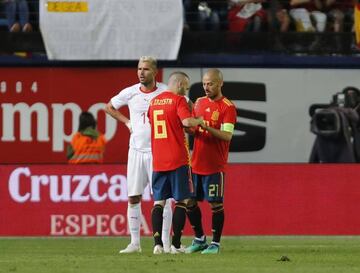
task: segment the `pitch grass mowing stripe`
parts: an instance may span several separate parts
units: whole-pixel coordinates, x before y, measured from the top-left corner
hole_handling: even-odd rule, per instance
[[[147,273],[168,272],[177,272],[212,273],[219,272],[274,273],[291,272],[328,273],[335,272],[343,273],[360,272],[360,236],[333,236],[266,236],[262,237],[254,236],[247,237],[223,237],[222,242],[221,253],[217,255],[202,255],[198,253],[186,255],[162,255],[156,256],[152,254],[153,243],[151,238],[142,238],[143,254],[118,254],[118,250],[126,246],[129,238],[121,237],[87,238],[0,238],[0,273],[63,273],[67,272],[86,273],[130,273],[143,272]],[[187,245],[191,244],[191,238],[187,237],[182,240]]]

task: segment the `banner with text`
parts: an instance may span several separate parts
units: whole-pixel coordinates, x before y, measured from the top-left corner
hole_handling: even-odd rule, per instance
[[[9,67],[0,69],[0,163],[13,164],[44,163],[66,163],[65,149],[78,127],[78,118],[81,111],[91,111],[98,120],[98,128],[105,134],[108,141],[105,156],[105,163],[126,163],[129,137],[129,131],[125,126],[104,113],[103,108],[110,98],[126,87],[138,82],[135,68],[21,68]],[[222,68],[224,79],[223,94],[233,102],[237,109],[237,121],[230,147],[229,162],[236,163],[252,162],[256,163],[273,162],[281,163],[308,162],[315,136],[310,130],[309,107],[315,103],[329,103],[333,95],[348,86],[360,87],[359,69],[306,69]],[[201,79],[205,68],[164,68],[158,70],[158,81],[166,81],[171,72],[178,70],[184,71],[190,76],[191,82],[189,97],[193,100],[204,95]],[[128,116],[128,110],[125,106],[121,111]]]
[[[183,9],[181,0],[102,0],[40,0],[40,27],[48,58],[52,60],[135,60],[144,55],[150,55],[162,60],[176,60],[180,46],[183,27]]]
[[[107,102],[122,89],[137,82],[137,69],[114,68],[0,68],[0,162],[13,164],[22,163],[66,163],[66,147],[70,141],[73,134],[78,130],[79,116],[82,111],[89,111],[95,116],[99,130],[104,133],[108,141],[105,153],[105,163],[126,163],[129,138],[129,131],[125,126],[106,114],[103,110]],[[121,111],[128,116],[128,110],[125,106]],[[157,76],[162,77],[161,69]]]
[[[360,185],[357,177],[360,170],[360,165],[260,164],[232,164],[228,166],[225,185],[225,218],[224,235],[360,235],[360,217],[356,217],[360,209]],[[126,212],[127,208],[126,165],[106,165],[31,165],[27,166],[13,165],[0,165],[0,236],[105,236],[128,235]],[[151,235],[151,209],[153,204],[148,187],[143,195],[142,210],[143,215],[141,230],[143,235]],[[204,228],[207,234],[211,236],[211,210],[206,202],[202,206]],[[193,234],[188,221],[183,234],[189,235]]]

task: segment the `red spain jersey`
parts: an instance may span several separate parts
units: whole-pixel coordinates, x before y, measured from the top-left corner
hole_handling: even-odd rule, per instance
[[[193,152],[191,161],[193,173],[204,175],[207,175],[219,172],[224,172],[228,157],[229,148],[230,142],[221,140],[215,137],[209,132],[198,127],[195,132]],[[220,100],[213,101],[206,97],[200,97],[195,103],[193,110],[193,116],[199,117],[203,117],[205,123],[209,126],[220,130],[223,124],[230,123],[235,125],[236,121],[236,109],[233,103],[223,96]]]
[[[175,94],[169,91],[165,91],[151,100],[148,112],[148,115],[151,126],[151,140],[153,160],[153,171],[167,171],[174,170],[181,166],[189,164],[189,153],[187,143],[183,129],[182,120],[191,117],[189,107],[184,97]]]

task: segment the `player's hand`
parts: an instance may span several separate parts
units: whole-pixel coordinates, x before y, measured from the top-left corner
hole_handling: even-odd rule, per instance
[[[197,117],[197,118],[199,122],[199,126],[203,128],[204,125],[205,127],[205,124],[203,118],[204,117]]]
[[[124,124],[127,125],[125,126],[129,129],[130,135],[132,132],[131,124],[130,120]]]

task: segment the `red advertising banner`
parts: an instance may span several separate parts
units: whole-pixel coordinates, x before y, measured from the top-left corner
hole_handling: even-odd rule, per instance
[[[98,129],[105,134],[109,141],[106,150],[105,163],[126,163],[129,134],[126,128],[104,113],[103,108],[108,101],[123,88],[138,82],[136,69],[119,68],[0,68],[0,163],[14,164],[33,163],[66,163],[66,146],[70,142],[72,134],[78,129],[78,117],[81,111],[91,111],[98,120]],[[162,71],[159,72],[159,80],[162,76]],[[126,106],[122,111],[128,113]]]
[[[359,165],[264,164],[233,164],[228,167],[226,175],[225,194],[225,219],[224,235],[360,235],[360,219],[357,215],[360,210],[360,185],[358,181]],[[126,165],[0,165],[0,236],[115,236],[128,234],[126,214],[127,205],[126,182]],[[142,206],[143,217],[142,230],[143,235],[151,235],[151,219],[150,214],[152,203],[148,189],[144,195]],[[202,204],[204,226],[207,234],[211,234],[211,214],[208,204]],[[184,234],[192,235],[188,222]]]

